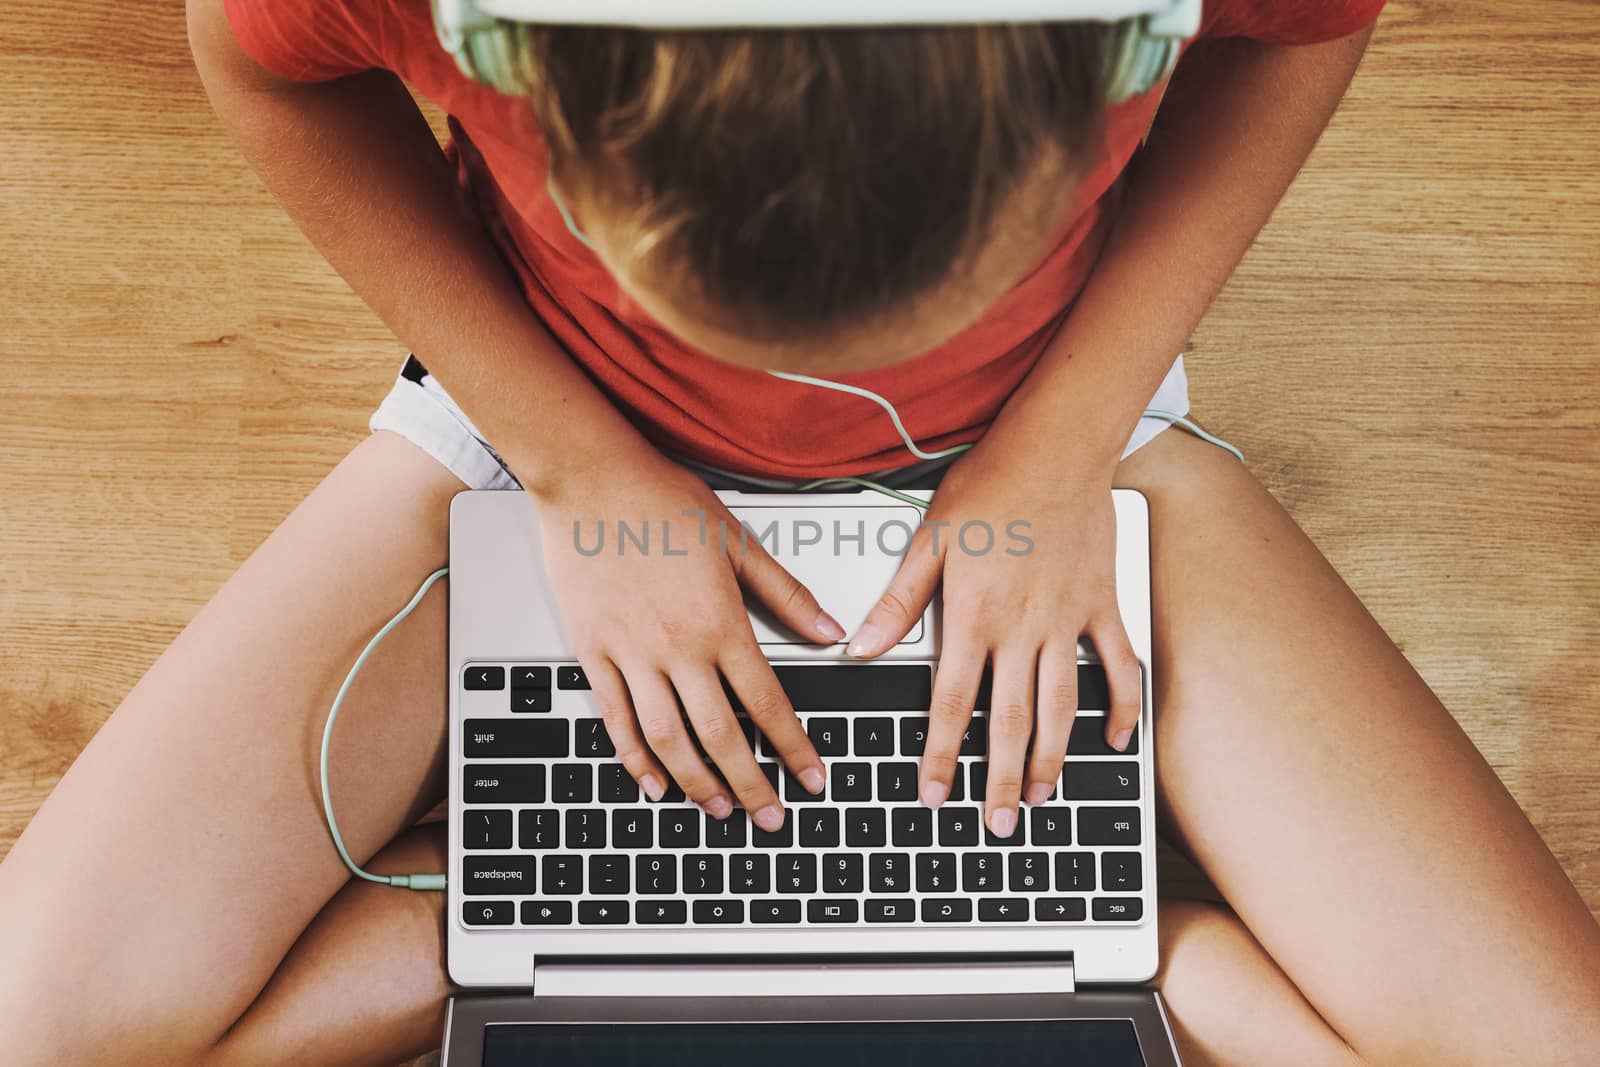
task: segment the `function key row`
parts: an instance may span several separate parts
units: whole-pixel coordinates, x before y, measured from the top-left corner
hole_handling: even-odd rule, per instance
[[[1092,906],[1094,922],[1134,922],[1143,917],[1141,898],[1098,897],[1089,904],[1081,897],[985,897],[973,899],[924,899],[919,903],[911,898],[871,897],[861,900],[851,898],[799,900],[795,899],[620,900],[577,900],[576,917],[580,925],[685,925],[738,925],[747,922],[766,925],[833,925],[848,924],[969,923],[975,918],[982,923],[1017,923],[1032,920],[1037,923],[1084,922]],[[572,925],[575,901],[559,899],[523,900],[520,909],[521,924],[528,926]],[[463,921],[472,926],[513,925],[519,913],[512,900],[476,900],[463,903]]]
[[[770,832],[748,823],[742,809],[718,821],[692,808],[524,809],[515,815],[516,847],[523,851],[605,849],[765,849],[794,847],[811,848],[929,848],[937,846],[952,848],[1073,845],[1073,811],[1077,816],[1077,844],[1087,846],[1136,846],[1142,842],[1138,807],[1046,805],[1029,809],[1011,838],[997,838],[983,825],[980,808],[947,805],[935,811],[919,806],[787,810],[782,826]],[[508,851],[513,849],[513,812],[505,809],[469,809],[462,814],[462,847],[471,851]]]

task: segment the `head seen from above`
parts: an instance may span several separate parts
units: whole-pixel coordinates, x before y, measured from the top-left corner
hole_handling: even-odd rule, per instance
[[[675,334],[718,358],[757,368],[828,374],[889,365],[931,350],[977,319],[1032,266],[1059,225],[1081,167],[1099,144],[1109,33],[1103,22],[979,26],[756,30],[645,30],[615,27],[509,24],[512,84],[531,101],[550,156],[550,189],[576,229],[639,307]]]

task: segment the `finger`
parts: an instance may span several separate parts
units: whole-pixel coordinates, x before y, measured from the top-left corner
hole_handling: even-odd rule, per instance
[[[947,632],[935,676],[930,709],[930,723],[920,767],[920,797],[929,808],[938,808],[950,795],[954,775],[960,771],[958,759],[963,737],[971,721],[987,650],[980,644],[964,636]]]
[[[602,657],[580,657],[593,694],[599,705],[605,728],[620,761],[650,800],[658,802],[665,792],[668,776],[648,748],[623,679],[614,664]]]
[[[1089,636],[1106,671],[1111,697],[1111,706],[1106,725],[1106,740],[1118,752],[1125,750],[1138,723],[1142,701],[1140,667],[1117,609],[1113,606],[1090,625]]]
[[[809,589],[767,553],[759,543],[741,537],[739,544],[727,546],[727,555],[742,587],[773,612],[776,617],[797,634],[828,645],[842,640],[846,635],[842,625],[825,612]]]
[[[825,768],[772,669],[750,634],[749,640],[736,643],[725,650],[718,665],[743,708],[777,753],[781,761],[808,792],[822,795],[826,784]]]
[[[683,702],[687,715],[706,753],[721,771],[723,777],[756,824],[764,830],[775,831],[781,827],[784,815],[777,793],[757,765],[754,755],[728,700],[715,670],[705,666],[695,666],[672,674],[672,681]]]
[[[1039,655],[1036,691],[1037,708],[1032,750],[1025,779],[1024,795],[1028,804],[1035,806],[1045,803],[1055,789],[1063,768],[1065,754],[1077,708],[1076,638],[1048,643]]]
[[[943,569],[945,544],[936,545],[930,526],[924,524],[918,528],[892,581],[850,641],[847,651],[850,656],[868,658],[881,654],[894,646],[908,633],[921,617],[938,586]]]
[[[993,659],[992,699],[988,716],[988,769],[985,798],[985,817],[991,831],[999,838],[1010,838],[1015,831],[1028,742],[1034,727],[1034,690],[1037,649],[1026,644],[997,649]]]
[[[691,800],[715,818],[724,818],[732,811],[732,799],[724,785],[705,763],[688,734],[677,696],[666,676],[652,667],[623,668],[644,738],[651,749]]]

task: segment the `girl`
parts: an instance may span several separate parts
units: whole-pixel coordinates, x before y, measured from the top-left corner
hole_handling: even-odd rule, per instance
[[[331,695],[361,643],[444,557],[448,499],[465,486],[527,488],[546,532],[544,562],[621,760],[652,797],[676,783],[714,819],[741,803],[758,823],[784,814],[732,720],[726,681],[803,782],[824,769],[756,647],[740,596],[759,598],[798,633],[869,658],[892,646],[939,588],[947,624],[920,787],[925,804],[942,803],[984,666],[995,679],[985,820],[1002,837],[1057,776],[1073,712],[1073,648],[1085,636],[1106,662],[1114,696],[1107,741],[1121,748],[1137,712],[1136,675],[1112,589],[1112,485],[1140,488],[1151,502],[1164,834],[1203,868],[1231,905],[1166,904],[1161,982],[1189,1063],[1591,1063],[1600,1058],[1600,931],[1534,831],[1422,680],[1258,481],[1224,452],[1140,414],[1187,404],[1179,350],[1311,148],[1357,66],[1378,4],[1215,2],[1170,83],[1122,102],[1104,99],[1107,30],[1094,24],[868,31],[684,32],[504,27],[510,73],[498,90],[468,77],[439,43],[426,0],[190,0],[191,40],[207,91],[243,150],[306,233],[414,352],[363,441],[203,610],[94,738],[0,867],[0,1023],[10,1062],[389,1063],[436,1043],[444,994],[438,897],[352,884],[327,839],[316,780],[317,737]],[[762,372],[837,378],[891,398],[923,449],[974,448],[913,475],[941,479],[930,521],[1031,522],[1029,556],[935,551],[925,533],[876,611],[850,636],[770,558],[703,552],[665,563],[571,551],[573,522],[720,510],[709,485],[881,473],[911,460],[879,407]],[[443,870],[443,826],[415,826],[443,793],[443,597],[435,593],[381,646],[343,712],[334,786],[351,855],[377,871]],[[452,144],[441,153],[401,79],[451,114]]]

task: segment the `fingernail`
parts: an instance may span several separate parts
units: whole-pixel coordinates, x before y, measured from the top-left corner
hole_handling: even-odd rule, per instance
[[[863,625],[857,632],[847,649],[847,654],[857,658],[869,655],[876,649],[882,640],[883,634],[879,627],[869,623]]]
[[[938,781],[930,781],[922,787],[921,795],[924,805],[930,808],[937,808],[946,800],[949,794],[949,787]]]
[[[990,821],[992,831],[998,837],[1003,839],[1008,838],[1014,833],[1016,826],[1016,812],[1008,807],[997,809],[992,813]]]
[[[784,819],[783,810],[776,805],[767,805],[754,814],[753,820],[758,827],[768,832],[775,832],[781,828]]]
[[[1031,806],[1043,805],[1048,799],[1051,789],[1049,784],[1041,782],[1035,782],[1028,786],[1025,795],[1026,802]]]
[[[1112,741],[1112,747],[1119,752],[1125,751],[1130,741],[1132,733],[1132,729],[1124,729],[1116,734]]]
[[[727,797],[719,795],[714,797],[705,804],[705,810],[715,819],[724,819],[731,814],[733,807],[731,800]]]
[[[821,612],[814,625],[816,630],[832,641],[839,641],[844,639],[847,635],[842,625],[825,612]]]
[[[820,795],[825,789],[825,778],[821,771],[815,768],[809,768],[799,774],[799,781],[808,792],[815,795]]]
[[[647,774],[640,780],[640,784],[646,794],[651,801],[659,801],[664,794],[665,788],[662,782],[653,774]]]

